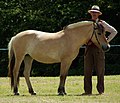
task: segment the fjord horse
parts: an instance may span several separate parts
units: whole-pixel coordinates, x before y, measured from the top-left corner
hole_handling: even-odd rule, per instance
[[[32,30],[28,30],[18,33],[16,36],[12,37],[9,43],[8,47],[9,51],[8,50],[9,62],[9,66],[8,64],[9,70],[9,75],[11,79],[11,88],[13,88],[14,95],[19,95],[18,88],[18,82],[19,84],[18,78],[20,66],[23,60],[25,65],[23,73],[28,87],[29,93],[32,95],[36,95],[36,94],[33,89],[29,78],[30,76],[31,67],[33,60],[43,63],[51,64],[52,63],[61,63],[60,70],[60,81],[59,85],[58,92],[59,95],[63,95],[66,94],[65,89],[65,82],[68,71],[71,64],[74,59],[75,59],[79,52],[80,47],[84,44],[85,44],[90,40],[101,49],[105,51],[109,48],[109,45],[105,37],[105,33],[104,30],[101,29],[101,26],[91,21],[83,21],[75,23],[69,25],[62,30],[58,32],[54,33],[49,33],[40,31]]]

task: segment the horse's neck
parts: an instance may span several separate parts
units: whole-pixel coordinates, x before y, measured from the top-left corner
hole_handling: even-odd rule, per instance
[[[92,35],[93,29],[94,28],[90,25],[91,26],[86,26],[82,27],[77,30],[77,29],[73,31],[72,32],[70,36],[69,34],[69,36],[73,42],[73,45],[76,46],[80,47],[81,46],[85,44],[86,44],[87,41],[89,41]]]

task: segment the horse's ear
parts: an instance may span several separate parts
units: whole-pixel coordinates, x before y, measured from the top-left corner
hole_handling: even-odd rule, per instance
[[[98,21],[97,25],[99,29],[102,33],[106,30],[105,29],[101,23],[99,22]]]
[[[102,31],[102,34],[105,30],[105,29],[101,23],[99,24]]]

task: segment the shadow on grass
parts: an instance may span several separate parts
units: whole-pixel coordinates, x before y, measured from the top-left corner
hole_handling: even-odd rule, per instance
[[[28,94],[24,95],[20,94],[22,95],[10,95],[12,94],[6,96],[23,96],[21,97],[28,96],[54,96],[58,97],[67,96],[100,96],[100,94],[94,94],[88,95],[76,94],[71,94],[63,95],[51,94],[41,94],[31,95],[29,94],[27,95]]]

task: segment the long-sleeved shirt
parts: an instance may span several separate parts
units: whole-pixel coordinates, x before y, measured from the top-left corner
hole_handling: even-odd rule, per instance
[[[109,38],[107,39],[109,43],[114,37],[115,37],[117,33],[118,33],[116,29],[103,20],[100,20],[100,22],[105,29],[105,31],[109,32],[111,34],[107,37]]]

